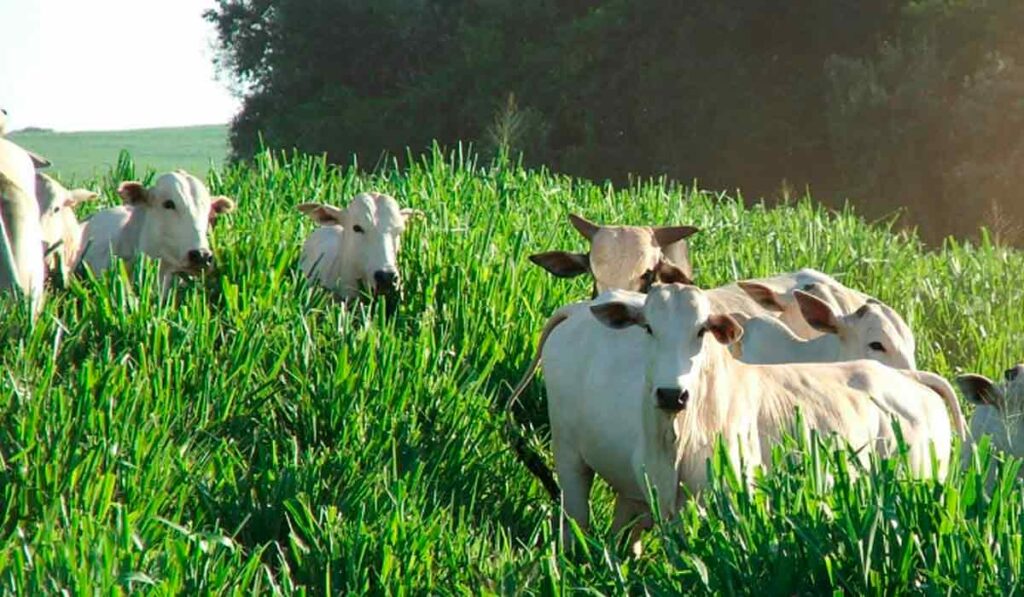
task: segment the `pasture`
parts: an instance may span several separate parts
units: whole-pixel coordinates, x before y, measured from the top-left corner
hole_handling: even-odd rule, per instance
[[[14,142],[51,160],[54,166],[47,171],[68,183],[73,180],[84,181],[102,175],[115,166],[120,150],[127,150],[135,162],[142,168],[148,168],[161,172],[181,168],[194,172],[204,172],[212,166],[219,167],[224,161],[229,151],[226,125],[206,125],[200,126],[112,131],[62,132],[36,131],[14,132],[8,136]]]
[[[901,312],[918,335],[918,367],[951,377],[964,370],[994,377],[1024,356],[1024,255],[984,242],[925,252],[916,237],[868,224],[851,212],[831,213],[807,199],[775,208],[745,207],[740,199],[652,181],[621,190],[500,162],[484,164],[458,152],[367,175],[331,167],[318,158],[261,153],[252,164],[208,171],[210,191],[234,197],[239,207],[211,233],[219,271],[160,298],[155,264],[51,290],[44,311],[33,325],[24,305],[0,305],[0,525],[0,588],[20,594],[127,590],[422,594],[535,593],[773,594],[1013,593],[1024,575],[1024,491],[1014,477],[1018,462],[1002,463],[982,454],[978,465],[944,483],[899,481],[896,461],[851,481],[840,466],[850,455],[814,442],[777,451],[788,462],[749,493],[726,473],[704,499],[645,537],[645,555],[633,561],[607,532],[611,503],[606,486],[596,483],[595,529],[575,555],[562,553],[548,525],[555,508],[509,448],[503,411],[506,398],[533,355],[540,328],[555,307],[590,296],[587,280],[555,280],[525,259],[531,252],[586,246],[565,220],[569,210],[603,223],[694,224],[704,229],[690,239],[696,279],[704,287],[811,266],[875,295]],[[307,200],[340,204],[357,191],[384,191],[427,215],[409,224],[400,259],[407,297],[391,317],[378,304],[347,310],[302,279],[297,266],[300,244],[312,224],[293,207]],[[536,380],[517,415],[535,448],[548,455],[543,384]],[[107,205],[115,201],[114,182],[138,176],[128,161],[95,182]],[[982,491],[986,467],[996,467],[999,480],[989,496]]]

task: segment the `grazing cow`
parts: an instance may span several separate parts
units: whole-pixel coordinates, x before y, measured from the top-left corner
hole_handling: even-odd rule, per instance
[[[5,139],[0,139],[0,290],[15,289],[30,298],[34,315],[38,313],[42,306],[45,269],[43,258],[43,244],[39,210],[35,197],[35,173],[32,159],[25,150]]]
[[[570,214],[569,219],[575,229],[590,242],[590,251],[586,253],[574,253],[555,251],[531,255],[529,259],[557,277],[570,278],[589,273],[593,276],[594,286],[593,296],[610,289],[620,289],[645,292],[653,282],[692,282],[692,271],[685,239],[700,230],[691,226],[600,226],[574,214]]]
[[[97,193],[83,189],[69,190],[45,174],[36,173],[36,196],[39,205],[43,242],[47,250],[46,261],[47,268],[51,273],[59,267],[65,280],[69,277],[81,248],[82,227],[75,214],[74,209],[79,204],[97,199]]]
[[[851,314],[842,315],[831,305],[816,296],[797,289],[793,294],[806,322],[825,335],[809,340],[801,338],[775,317],[758,316],[741,322],[744,328],[743,340],[734,345],[734,354],[747,364],[775,364],[801,362],[832,362],[871,359],[897,369],[916,369],[915,344],[913,336],[903,320],[890,308],[872,298]]]
[[[395,293],[399,290],[400,278],[397,260],[400,249],[400,238],[410,217],[422,215],[418,210],[400,207],[393,197],[381,193],[362,193],[354,196],[345,209],[318,203],[304,203],[296,208],[319,224],[304,243],[299,265],[308,278],[346,300],[356,297],[363,288],[375,295]]]
[[[706,459],[711,455],[716,437],[723,437],[732,465],[748,474],[784,433],[793,430],[799,409],[807,429],[837,435],[856,449],[865,464],[872,452],[891,456],[897,447],[893,419],[899,420],[915,475],[946,475],[952,434],[947,406],[962,437],[965,433],[963,418],[950,385],[935,374],[896,370],[865,360],[836,364],[748,365],[733,359],[726,346],[742,337],[742,329],[732,317],[714,313],[706,292],[684,285],[658,285],[646,295],[618,292],[600,296],[585,309],[576,304],[560,310],[548,323],[538,355],[545,368],[553,448],[565,513],[584,527],[588,524],[588,495],[595,472],[610,483],[616,494],[615,530],[646,509],[645,477],[657,493],[659,509],[668,517],[676,512],[684,495],[677,487],[681,483],[694,493],[706,486]],[[940,468],[931,470],[931,449],[933,444]]]
[[[977,442],[985,435],[990,435],[994,447],[1008,454],[1018,457],[1024,456],[1024,364],[1019,364],[1004,372],[1004,381],[998,384],[983,376],[973,374],[963,375],[957,378],[958,384],[966,399],[976,406],[970,422],[970,430],[973,442]],[[1018,474],[1024,478],[1024,467]]]
[[[98,212],[86,221],[82,236],[83,251],[79,262],[98,273],[110,268],[114,257],[130,260],[140,253],[159,260],[162,284],[165,290],[175,274],[193,274],[212,268],[214,259],[207,237],[208,227],[220,216],[235,209],[235,201],[223,196],[212,197],[202,181],[182,170],[161,175],[149,189],[137,182],[123,182],[117,190],[125,204]]]

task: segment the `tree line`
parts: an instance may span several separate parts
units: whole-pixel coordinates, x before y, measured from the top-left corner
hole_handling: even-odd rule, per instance
[[[439,143],[473,142],[478,149],[514,151],[530,165],[545,165],[560,172],[621,183],[636,175],[699,181],[702,187],[742,190],[745,197],[775,199],[811,190],[816,198],[839,205],[848,198],[872,217],[899,209],[933,241],[947,234],[972,235],[983,224],[1010,242],[1024,240],[1017,223],[1024,220],[1024,2],[1016,0],[594,0],[221,0],[206,16],[218,29],[218,64],[244,97],[243,109],[231,125],[234,156],[244,160],[261,146],[290,147],[372,167],[385,155],[401,158]]]

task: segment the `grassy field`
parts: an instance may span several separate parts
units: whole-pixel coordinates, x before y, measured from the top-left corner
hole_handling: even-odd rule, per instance
[[[250,167],[229,168],[209,176],[211,191],[234,196],[240,209],[218,224],[212,240],[221,270],[160,300],[154,266],[54,290],[35,326],[18,305],[0,305],[0,525],[0,591],[22,594],[143,590],[196,594],[210,591],[423,594],[567,593],[802,594],[1015,594],[1024,579],[1024,491],[1014,477],[1017,466],[986,458],[946,484],[901,481],[892,461],[852,481],[839,465],[848,455],[814,445],[779,448],[787,461],[748,494],[723,473],[703,500],[646,536],[644,557],[632,561],[609,535],[611,493],[598,482],[594,504],[595,529],[577,554],[565,555],[548,527],[553,510],[543,491],[507,447],[502,409],[509,390],[531,359],[540,326],[555,307],[589,295],[586,280],[556,281],[524,258],[532,251],[585,246],[564,217],[571,210],[603,222],[688,223],[703,227],[691,244],[698,282],[706,286],[813,265],[897,307],[917,332],[919,366],[949,376],[964,370],[995,376],[1024,355],[1023,255],[986,244],[923,252],[916,239],[865,223],[850,213],[830,214],[807,200],[775,209],[746,208],[736,199],[652,182],[620,191],[564,177],[436,155],[408,168],[363,175],[302,156],[290,161],[264,154]],[[303,201],[337,202],[367,188],[387,191],[427,216],[410,224],[401,259],[408,298],[391,318],[376,307],[345,310],[301,279],[296,264],[302,238],[312,225],[293,209]],[[538,379],[524,398],[523,422],[532,424],[533,445],[547,454],[543,385]],[[98,182],[111,202],[114,181],[135,175],[127,166]],[[982,491],[985,466],[996,466],[1000,480],[989,494]],[[824,489],[830,471],[836,486]]]
[[[54,164],[50,170],[62,179],[83,181],[105,173],[116,164],[120,152],[126,149],[142,170],[150,169],[161,172],[177,168],[183,168],[194,173],[204,174],[212,167],[220,167],[228,155],[227,125],[202,126],[115,131],[63,132],[16,132],[9,135],[11,140],[49,159]]]

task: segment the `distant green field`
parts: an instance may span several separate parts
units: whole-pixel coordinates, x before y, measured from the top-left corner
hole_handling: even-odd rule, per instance
[[[120,150],[126,150],[130,152],[141,174],[148,169],[163,171],[179,168],[204,175],[211,166],[220,167],[228,154],[227,125],[207,125],[190,127],[145,129],[121,131],[57,132],[13,132],[8,137],[20,145],[46,157],[53,163],[52,172],[63,181],[90,179],[107,172],[116,163]]]

